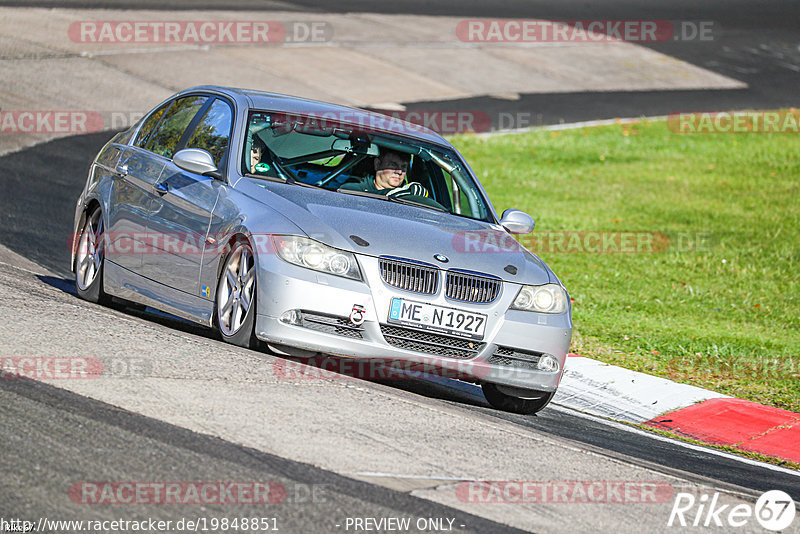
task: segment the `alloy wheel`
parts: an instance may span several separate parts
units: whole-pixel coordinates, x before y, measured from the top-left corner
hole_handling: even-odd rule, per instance
[[[101,212],[98,208],[87,220],[82,231],[78,246],[76,258],[76,282],[79,289],[85,291],[94,283],[101,269],[104,251],[103,242],[103,221]]]
[[[248,245],[241,243],[226,261],[218,288],[217,307],[218,324],[220,329],[225,336],[233,336],[240,330],[246,319],[255,295],[255,265],[252,251]]]

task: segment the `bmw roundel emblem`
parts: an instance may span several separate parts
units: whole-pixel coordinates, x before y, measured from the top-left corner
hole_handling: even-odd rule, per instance
[[[435,254],[434,257],[437,260],[443,263],[447,263],[449,261],[448,257],[445,256],[441,254]]]

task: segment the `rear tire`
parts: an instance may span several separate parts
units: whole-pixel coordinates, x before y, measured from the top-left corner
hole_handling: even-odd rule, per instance
[[[111,300],[103,290],[104,246],[104,228],[101,208],[97,208],[86,218],[79,237],[76,252],[74,268],[76,291],[81,298],[91,302],[105,304]]]
[[[242,347],[255,349],[260,345],[254,332],[257,298],[256,273],[254,257],[251,246],[246,241],[239,241],[234,245],[232,250],[223,263],[223,268],[217,285],[215,311],[217,327],[224,341]]]
[[[482,389],[487,400],[492,407],[499,410],[526,415],[534,414],[542,410],[552,399],[556,392],[548,392],[532,390],[524,390],[516,388],[508,388],[518,393],[522,393],[524,397],[508,394],[500,389],[504,387],[491,383],[482,383]]]

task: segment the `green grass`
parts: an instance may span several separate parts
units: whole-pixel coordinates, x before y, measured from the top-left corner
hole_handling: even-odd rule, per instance
[[[537,223],[535,232],[524,239],[562,231],[618,232],[656,232],[670,236],[669,246],[652,253],[569,253],[544,250],[538,254],[554,269],[571,293],[575,331],[572,351],[603,361],[800,413],[800,134],[679,134],[671,132],[664,122],[642,122],[555,132],[539,131],[486,138],[468,135],[451,138],[481,179],[498,211],[514,207],[530,213]]]

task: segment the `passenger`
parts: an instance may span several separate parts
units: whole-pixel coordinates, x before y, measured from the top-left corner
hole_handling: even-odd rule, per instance
[[[269,171],[269,165],[261,162],[266,149],[265,143],[257,136],[253,136],[252,139],[250,165],[250,173],[254,174]]]
[[[405,196],[430,197],[428,191],[420,184],[416,182],[406,182],[410,159],[411,155],[393,150],[386,149],[381,151],[381,155],[374,159],[375,175],[368,175],[358,182],[345,183],[339,189],[361,191],[401,198]]]

